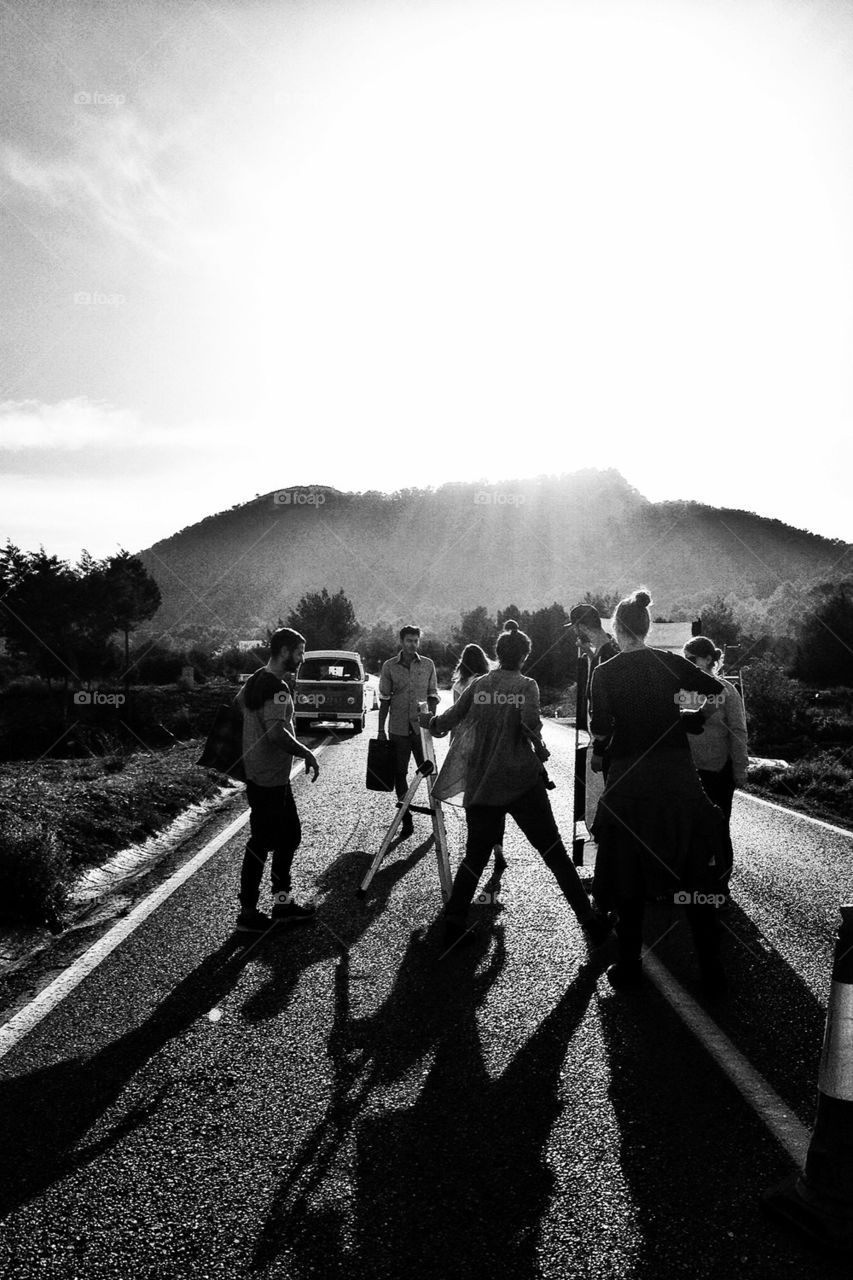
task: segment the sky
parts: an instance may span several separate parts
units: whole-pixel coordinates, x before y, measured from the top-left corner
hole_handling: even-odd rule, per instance
[[[5,0],[0,5],[0,286],[0,538],[74,559],[140,549],[210,514],[290,484],[383,490],[614,467],[649,499],[689,499],[752,511],[853,542],[853,442],[853,6],[845,0],[149,0],[133,1]]]

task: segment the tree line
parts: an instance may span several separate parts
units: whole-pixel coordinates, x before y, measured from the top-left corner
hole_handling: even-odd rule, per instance
[[[9,541],[0,553],[0,636],[5,642],[7,675],[27,673],[64,684],[116,675],[128,681],[173,681],[183,665],[193,665],[202,677],[238,670],[264,656],[272,625],[248,655],[222,642],[215,650],[213,636],[197,627],[191,644],[179,653],[175,640],[149,642],[131,654],[130,633],[155,615],[161,603],[160,589],[139,558],[124,551],[98,561],[85,552],[75,566],[43,551],[26,553]],[[786,605],[785,622],[757,615],[753,603],[742,606],[735,598],[718,596],[698,606],[703,631],[721,647],[738,644],[745,662],[766,656],[782,664],[789,674],[818,685],[853,685],[853,580],[801,590],[776,591],[767,611]],[[511,603],[493,613],[482,603],[469,610],[443,636],[425,631],[420,648],[445,673],[454,667],[466,643],[477,643],[490,655],[507,618],[515,618],[534,644],[527,670],[543,688],[557,690],[575,680],[576,651],[565,630],[569,612],[557,601],[532,611]],[[302,632],[313,649],[355,648],[361,653],[368,669],[374,672],[399,646],[397,626],[385,621],[363,626],[343,588],[333,594],[325,587],[305,594],[276,626],[286,625]],[[606,618],[613,614],[620,597],[612,592],[588,591],[584,598]]]
[[[9,541],[0,553],[0,631],[8,656],[19,668],[49,681],[60,681],[66,688],[69,681],[83,682],[103,674],[106,666],[130,678],[130,633],[141,623],[153,617],[161,603],[160,589],[141,561],[124,550],[99,561],[84,551],[76,566],[44,551],[26,553]],[[123,637],[123,651],[113,643],[115,636]]]

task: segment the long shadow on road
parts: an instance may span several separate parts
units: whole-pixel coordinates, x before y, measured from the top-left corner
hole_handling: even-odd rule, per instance
[[[555,1185],[543,1154],[560,1107],[560,1077],[568,1045],[592,997],[603,962],[586,962],[551,1013],[544,1019],[500,1077],[491,1079],[484,1062],[476,1014],[504,964],[503,930],[485,936],[443,960],[436,926],[427,933],[413,932],[388,998],[371,1018],[351,1018],[347,958],[340,959],[336,987],[336,1016],[328,1047],[337,1075],[327,1114],[298,1151],[275,1196],[252,1263],[257,1272],[286,1262],[293,1277],[411,1277],[416,1280],[490,1276],[523,1279],[538,1276],[537,1231]],[[336,1186],[342,1207],[329,1207],[328,1186]]]
[[[425,854],[428,842],[383,868],[375,881],[375,892],[368,909],[353,912],[352,853],[344,855],[323,874],[320,887],[335,891],[323,910],[332,927],[318,928],[301,944],[282,947],[280,934],[241,945],[241,939],[234,935],[207,957],[162,1000],[147,1019],[90,1057],[73,1058],[0,1083],[0,1149],[15,1155],[0,1171],[0,1219],[76,1170],[84,1167],[147,1121],[170,1093],[169,1082],[151,1089],[143,1102],[129,1111],[106,1135],[83,1146],[86,1136],[131,1081],[168,1042],[183,1034],[199,1019],[226,1000],[247,961],[271,965],[272,975],[247,1002],[246,1015],[257,1019],[271,1015],[285,1007],[303,969],[320,958],[336,958],[342,953],[337,921],[351,939],[365,930],[385,903],[396,882]]]
[[[83,1147],[84,1138],[136,1074],[169,1042],[223,1001],[237,983],[246,961],[257,954],[255,947],[242,947],[233,936],[185,977],[141,1024],[89,1057],[66,1060],[19,1077],[0,1082],[0,1149],[9,1154],[0,1171],[0,1218],[90,1162],[148,1120],[172,1089],[168,1082],[153,1089],[143,1103],[135,1107],[103,1137]]]
[[[257,987],[243,1005],[242,1012],[251,1023],[276,1017],[287,1006],[303,970],[324,960],[336,960],[360,940],[385,909],[395,887],[425,856],[433,842],[431,836],[401,857],[398,852],[402,842],[397,841],[372,882],[369,898],[356,900],[355,891],[371,856],[360,850],[345,850],[319,874],[315,883],[317,892],[325,896],[314,928],[289,932],[294,944],[284,948],[274,947],[264,951],[264,961],[271,967],[268,979]],[[437,897],[436,910],[442,905]]]
[[[687,1280],[727,1280],[737,1274],[756,1280],[777,1280],[780,1275],[795,1275],[801,1280],[848,1276],[849,1272],[764,1216],[760,1196],[795,1171],[790,1158],[650,983],[643,992],[605,995],[599,1002],[600,1019],[611,1068],[610,1101],[620,1130],[620,1166],[632,1194],[645,1251],[638,1275],[660,1275]],[[813,1117],[825,1010],[789,964],[768,943],[750,917],[734,904],[725,915],[725,960],[732,983],[732,995],[707,1007],[708,1013],[750,1063],[809,1125]],[[661,940],[654,953],[687,989],[695,988],[695,963],[687,926],[677,908],[650,905],[645,931],[646,941]]]

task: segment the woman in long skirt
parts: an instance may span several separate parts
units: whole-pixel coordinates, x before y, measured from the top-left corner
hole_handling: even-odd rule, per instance
[[[723,684],[679,655],[645,646],[650,623],[650,595],[641,589],[619,603],[614,622],[620,653],[594,671],[591,688],[593,769],[600,772],[605,748],[610,760],[605,790],[599,802],[593,832],[598,846],[593,893],[600,908],[617,912],[618,961],[607,971],[613,987],[635,987],[642,979],[641,955],[644,905],[647,898],[670,894],[674,902],[685,906],[706,991],[720,992],[726,984],[719,958],[719,926],[716,913],[716,884],[723,857],[724,816],[706,797],[692,760],[681,713],[685,690],[709,696],[721,694]]]

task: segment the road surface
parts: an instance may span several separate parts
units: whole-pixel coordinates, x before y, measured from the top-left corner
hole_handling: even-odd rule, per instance
[[[759,1195],[792,1172],[812,1126],[838,902],[850,899],[851,837],[737,796],[733,824],[738,874],[725,937],[733,995],[702,1009],[686,929],[676,907],[654,906],[646,923],[651,966],[662,980],[633,995],[613,993],[603,976],[614,944],[591,952],[540,860],[508,822],[506,871],[495,906],[480,906],[474,945],[442,960],[438,877],[428,818],[415,817],[415,837],[393,849],[363,902],[354,893],[393,814],[393,800],[363,788],[368,735],[318,735],[323,746],[320,781],[295,783],[304,832],[296,887],[318,895],[319,924],[256,941],[232,935],[244,829],[225,841],[113,946],[105,927],[83,941],[106,953],[50,1011],[26,1029],[31,997],[74,961],[71,942],[11,993],[0,1038],[0,1130],[6,1155],[0,1175],[0,1275],[18,1278],[279,1277],[361,1280],[475,1277],[565,1279],[847,1277],[849,1266],[821,1255],[761,1214]],[[554,807],[568,843],[570,835],[572,732],[549,724]],[[780,1101],[791,1123],[781,1139],[761,1113],[762,1088]],[[724,1057],[731,1050],[752,1068],[758,1095],[734,1083]],[[447,809],[453,864],[464,846],[462,815]],[[241,794],[219,821],[223,829],[245,810]],[[710,1026],[716,1033],[713,1053],[700,1034]]]

